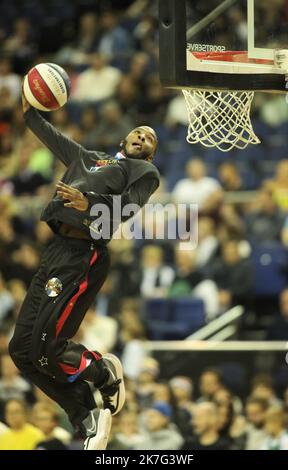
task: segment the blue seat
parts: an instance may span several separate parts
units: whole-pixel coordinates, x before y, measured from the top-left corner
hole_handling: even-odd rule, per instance
[[[205,325],[205,311],[203,301],[200,299],[186,298],[180,299],[151,299],[146,302],[146,316],[149,338],[152,340],[180,340],[185,338],[200,328]]]
[[[287,266],[287,253],[284,247],[279,244],[270,244],[268,245],[260,245],[252,247],[251,259],[253,263],[255,272],[255,294],[260,297],[278,296],[285,287],[287,282],[285,271],[285,266]]]
[[[171,320],[170,308],[170,304],[169,299],[155,298],[157,299],[150,299],[146,301],[145,308],[145,312],[147,321],[163,321],[163,322]]]
[[[201,299],[193,298],[181,298],[173,300],[174,307],[173,310],[173,321],[176,323],[186,325],[187,335],[191,334],[197,330],[205,325],[205,309],[203,301]]]

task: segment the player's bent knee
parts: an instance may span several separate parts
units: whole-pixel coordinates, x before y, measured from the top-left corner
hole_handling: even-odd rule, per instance
[[[8,347],[8,351],[14,363],[20,371],[25,371],[27,364],[31,363],[31,361],[29,361],[28,353],[29,352],[24,349],[22,344],[20,338],[18,339],[13,336],[9,343]]]

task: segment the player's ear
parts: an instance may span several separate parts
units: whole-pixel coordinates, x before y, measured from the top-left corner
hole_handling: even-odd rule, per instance
[[[120,148],[122,149],[124,147],[124,143],[123,139],[120,143]]]

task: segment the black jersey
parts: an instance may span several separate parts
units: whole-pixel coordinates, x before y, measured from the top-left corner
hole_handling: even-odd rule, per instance
[[[100,151],[89,151],[65,136],[58,131],[38,113],[32,106],[24,115],[25,120],[27,125],[32,131],[65,165],[67,169],[62,178],[63,182],[80,190],[88,198],[89,204],[87,211],[80,211],[73,208],[64,207],[64,200],[58,196],[56,190],[52,199],[44,209],[41,215],[41,220],[46,221],[56,234],[62,222],[82,230],[95,239],[91,234],[95,217],[91,216],[90,209],[96,204],[103,204],[108,207],[111,220],[109,222],[114,232],[118,224],[127,220],[129,216],[122,215],[122,208],[128,204],[136,204],[142,208],[159,185],[159,172],[153,164],[147,161],[134,159],[113,157]],[[118,203],[121,207],[117,214],[121,213],[121,220],[113,220],[115,210],[115,195],[119,195]],[[104,239],[105,244],[110,240]]]

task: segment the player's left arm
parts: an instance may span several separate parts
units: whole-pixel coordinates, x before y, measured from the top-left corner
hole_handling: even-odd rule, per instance
[[[139,206],[139,209],[143,207],[150,197],[155,191],[159,185],[159,180],[155,177],[151,177],[151,175],[146,175],[130,186],[130,188],[122,194],[119,199],[119,195],[107,194],[101,194],[93,192],[87,192],[83,193],[77,189],[70,186],[60,181],[57,185],[57,194],[65,200],[67,201],[64,206],[76,209],[80,211],[85,212],[89,215],[92,207],[97,204],[102,204],[110,209],[110,214],[112,215],[111,220],[113,220],[113,209],[114,209],[121,204],[121,208],[117,207],[117,208],[121,210],[121,215],[124,207],[129,204],[133,204]],[[130,217],[124,217],[122,221],[126,220]]]
[[[66,167],[68,167],[75,160],[79,159],[81,154],[86,151],[81,145],[75,142],[61,133],[45,119],[41,116],[37,110],[31,106],[30,106],[22,91],[22,104],[24,120],[26,124],[35,135],[53,154],[63,162]]]
[[[139,207],[139,210],[146,204],[152,194],[155,192],[159,185],[159,180],[155,177],[148,174],[141,178],[133,184],[124,192],[120,196],[118,195],[102,194],[98,194],[93,192],[89,192],[85,193],[89,203],[88,207],[88,211],[90,211],[92,207],[97,204],[103,204],[109,207],[112,216],[111,220],[114,219],[113,215],[114,215],[111,211],[116,208],[121,210],[121,215],[124,207],[131,204]],[[124,216],[121,221],[123,222],[129,218],[128,216]],[[118,207],[120,203],[121,207]],[[117,212],[119,215],[119,210]]]

